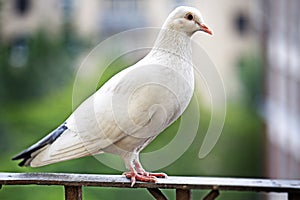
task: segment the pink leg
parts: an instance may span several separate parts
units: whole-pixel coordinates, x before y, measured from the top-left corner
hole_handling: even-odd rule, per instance
[[[146,172],[143,168],[139,162],[135,161],[134,163],[136,171],[140,174],[146,176],[153,176],[159,178],[167,178],[167,174],[163,173],[156,173]]]
[[[141,165],[138,161],[134,161],[130,167],[130,171],[122,174],[126,176],[126,178],[131,179],[131,187],[133,187],[136,182],[136,181],[149,182],[157,182],[157,178],[165,178],[168,176],[164,173],[151,173],[147,172],[143,169]]]

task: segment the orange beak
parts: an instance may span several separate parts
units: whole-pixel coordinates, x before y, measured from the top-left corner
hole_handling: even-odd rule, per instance
[[[203,23],[199,24],[199,25],[201,29],[200,30],[207,33],[211,35],[213,35],[213,32],[204,24]]]

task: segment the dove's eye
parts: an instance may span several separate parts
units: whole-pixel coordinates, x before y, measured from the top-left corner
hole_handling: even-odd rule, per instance
[[[186,19],[191,20],[193,20],[194,16],[190,13],[189,12],[186,16]]]

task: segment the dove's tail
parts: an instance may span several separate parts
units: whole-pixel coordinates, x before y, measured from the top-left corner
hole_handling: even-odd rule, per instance
[[[45,137],[33,145],[23,151],[14,157],[13,156],[12,160],[16,160],[23,159],[19,164],[19,166],[30,166],[31,161],[43,150],[49,145],[53,143],[67,128],[66,123],[64,123]]]

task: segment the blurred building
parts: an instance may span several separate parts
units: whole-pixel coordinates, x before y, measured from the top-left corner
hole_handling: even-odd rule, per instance
[[[44,30],[48,36],[54,37],[58,35],[63,27],[64,23],[63,16],[64,18],[64,13],[61,7],[61,1],[59,0],[44,1],[32,0],[16,0],[6,1],[2,0],[0,8],[0,20],[1,32],[0,34],[2,42],[13,40],[16,38],[22,37],[33,34],[41,30]]]
[[[226,93],[228,100],[232,100],[234,101],[240,98],[243,94],[243,89],[239,80],[238,67],[238,62],[246,55],[257,53],[259,47],[257,40],[258,38],[257,31],[254,26],[252,17],[257,6],[257,2],[249,0],[240,1],[238,0],[228,1],[222,0],[198,1],[194,0],[192,4],[199,9],[204,17],[205,22],[214,32],[213,37],[208,37],[203,34],[198,34],[193,38],[200,43],[216,66],[222,76],[225,86]]]
[[[300,3],[298,0],[262,0],[261,5],[263,9],[262,21],[263,33],[263,43],[265,50],[265,95],[267,111],[266,119],[267,145],[267,168],[266,172],[268,176],[272,178],[295,179],[300,178],[300,95],[300,15],[299,11]],[[281,199],[278,197],[274,197],[270,199]]]
[[[53,37],[58,34],[60,34],[66,23],[70,23],[75,33],[86,39],[97,38],[107,36],[126,30],[134,28],[161,25],[165,17],[173,7],[172,1],[167,1],[161,2],[157,0],[152,1],[140,0],[90,0],[86,1],[64,0],[50,0],[46,2],[42,2],[38,0],[14,0],[10,1],[1,1],[1,39],[7,39],[22,35],[28,35],[36,33],[38,31],[43,31]],[[155,6],[159,3],[159,7]]]
[[[298,0],[262,0],[265,15],[263,17],[264,22],[262,27],[265,27],[263,43],[264,43],[266,54],[266,79],[265,88],[267,108],[267,122],[268,152],[268,168],[267,172],[270,177],[275,178],[284,178],[299,179],[300,177],[300,96],[300,14],[298,10],[300,3]]]
[[[10,1],[2,1],[1,6],[1,39],[6,41],[9,39],[21,37],[32,34],[38,31],[42,30],[52,38],[59,34],[66,27],[66,22],[75,34],[81,38],[96,42],[113,34],[133,28],[144,27],[160,27],[170,11],[176,6],[188,4],[199,8],[203,14],[208,25],[214,30],[214,34],[213,38],[199,34],[195,36],[195,40],[200,41],[203,47],[211,58],[224,78],[226,92],[229,98],[234,99],[241,94],[239,81],[237,77],[236,66],[239,58],[250,51],[254,51],[257,46],[256,41],[256,35],[251,28],[251,11],[255,5],[252,1],[220,1],[216,0],[204,1],[197,1],[167,0],[163,1],[155,0],[151,1],[141,0],[92,0],[84,1],[62,0],[51,0],[43,2],[38,0],[12,0]]]

